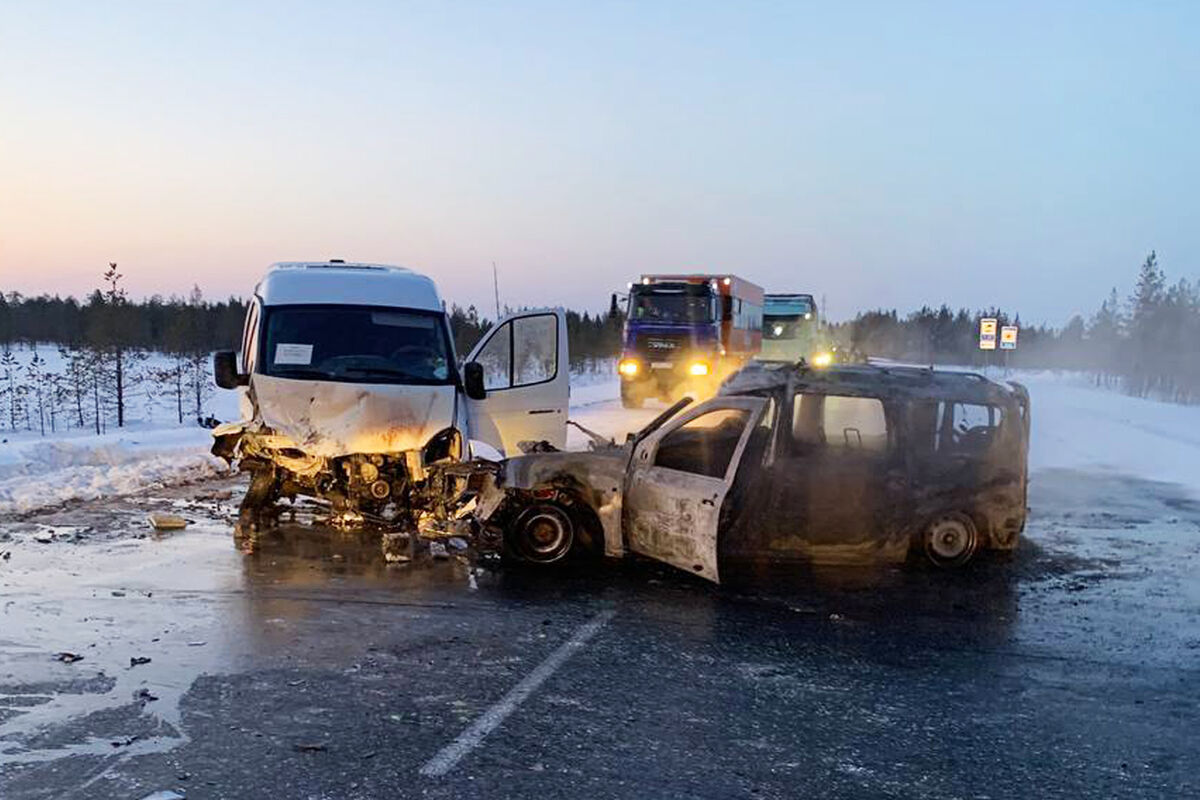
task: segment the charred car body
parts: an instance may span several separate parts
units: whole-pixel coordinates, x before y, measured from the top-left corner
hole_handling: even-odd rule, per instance
[[[943,567],[965,565],[980,549],[1014,550],[1026,520],[1027,455],[1030,419],[1029,394],[1018,384],[1002,385],[975,374],[912,367],[850,366],[811,369],[801,365],[755,364],[726,380],[717,397],[688,409],[684,400],[623,444],[601,444],[588,453],[532,453],[505,460],[476,499],[475,516],[517,556],[534,561],[555,561],[581,543],[614,558],[634,553],[663,561],[713,581],[720,581],[722,563],[796,560],[813,563],[854,564],[904,561],[915,550]]]
[[[242,509],[244,520],[256,521],[281,498],[313,497],[328,503],[336,514],[383,523],[408,523],[413,508],[438,504],[442,490],[430,479],[433,468],[469,460],[474,442],[482,442],[502,453],[517,453],[520,441],[565,443],[568,388],[565,318],[561,311],[528,311],[505,318],[485,334],[459,371],[448,320],[432,279],[400,267],[335,261],[275,264],[256,288],[246,319],[240,353],[217,353],[213,369],[220,387],[240,389],[243,421],[217,427],[213,452],[253,475]]]

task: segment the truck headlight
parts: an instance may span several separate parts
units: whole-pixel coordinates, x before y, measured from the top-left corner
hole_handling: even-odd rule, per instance
[[[620,361],[618,365],[618,372],[622,375],[628,377],[635,377],[639,371],[639,364],[636,359],[628,358]]]
[[[704,376],[708,375],[710,371],[710,367],[708,363],[703,361],[695,361],[689,365],[689,374],[693,376]]]
[[[831,353],[827,352],[821,352],[813,356],[812,363],[814,367],[827,367],[831,365],[833,361],[833,357]]]

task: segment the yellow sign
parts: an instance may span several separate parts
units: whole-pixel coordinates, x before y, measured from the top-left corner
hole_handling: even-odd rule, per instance
[[[1000,347],[1005,350],[1016,349],[1017,344],[1018,330],[1018,326],[1003,326],[1000,331]]]
[[[996,350],[997,318],[981,318],[980,323],[979,346],[981,350]]]

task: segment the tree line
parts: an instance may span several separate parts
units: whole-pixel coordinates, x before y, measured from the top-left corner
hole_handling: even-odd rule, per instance
[[[85,301],[48,295],[32,297],[0,292],[0,428],[48,433],[63,429],[85,429],[99,433],[126,425],[131,397],[170,406],[179,421],[206,420],[205,403],[212,392],[211,352],[239,346],[246,306],[243,299],[207,300],[197,286],[187,297],[128,299],[117,264],[111,263]],[[1123,299],[1115,287],[1091,317],[1075,316],[1063,328],[1021,325],[1020,314],[999,308],[977,310],[924,307],[907,315],[883,309],[860,313],[852,320],[827,326],[838,345],[865,354],[920,363],[974,365],[1005,363],[1011,367],[1087,370],[1098,384],[1187,404],[1200,401],[1200,284],[1182,278],[1170,283],[1152,251],[1140,266],[1130,294]],[[606,312],[566,311],[572,366],[615,358],[620,352],[624,314],[614,296]],[[462,358],[494,323],[472,306],[450,305],[449,315],[457,352]],[[1021,326],[1017,350],[986,352],[978,348],[979,319],[986,316]],[[59,357],[55,365],[31,348],[35,344],[56,346]]]
[[[187,418],[204,419],[204,404],[212,391],[209,353],[238,339],[245,306],[239,299],[210,303],[196,287],[186,299],[153,297],[141,302],[131,302],[122,284],[123,277],[116,263],[110,263],[98,286],[84,301],[47,295],[27,298],[15,293],[0,293],[0,427],[38,431],[43,435],[61,430],[86,429],[98,434],[127,425],[132,398],[143,397],[149,402],[171,403],[180,424]],[[33,345],[52,345],[58,349],[57,365],[41,355]],[[166,356],[150,362],[151,351]]]
[[[1123,299],[1115,286],[1092,316],[1074,315],[1063,328],[1021,325],[1020,315],[998,308],[976,310],[925,307],[902,317],[896,310],[875,310],[858,314],[853,321],[828,326],[838,343],[869,355],[915,362],[968,365],[1005,364],[1017,368],[1084,370],[1093,374],[1096,383],[1139,396],[1150,396],[1182,403],[1200,402],[1200,283],[1181,278],[1170,283],[1154,252],[1150,253],[1139,267],[1130,293]],[[979,319],[986,317],[997,318],[999,325],[1019,325],[1018,349],[1008,352],[978,349]]]
[[[138,302],[128,299],[117,264],[110,262],[97,287],[81,302],[72,297],[44,295],[32,297],[0,292],[0,429],[36,431],[44,435],[61,430],[80,429],[100,433],[127,425],[133,401],[170,406],[180,424],[189,419],[208,423],[205,403],[213,391],[211,355],[215,350],[239,348],[247,305],[237,297],[216,301],[207,300],[197,286],[187,297],[151,297]],[[624,316],[614,302],[607,313],[567,311],[568,340],[573,366],[611,357],[618,352]],[[480,315],[474,306],[451,305],[449,315],[457,353],[463,357],[495,322]],[[55,346],[59,355],[54,364],[34,347]]]

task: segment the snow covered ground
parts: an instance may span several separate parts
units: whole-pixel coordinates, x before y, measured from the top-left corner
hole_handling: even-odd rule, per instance
[[[38,430],[0,430],[0,513],[21,513],[70,501],[127,493],[158,485],[175,485],[222,473],[225,465],[208,454],[212,433],[196,424],[185,400],[185,424],[179,425],[175,397],[150,375],[169,364],[168,356],[152,354],[137,369],[148,377],[132,386],[126,402],[127,425],[123,428],[110,427],[100,436],[90,428],[66,428],[63,421],[66,412],[60,412],[57,431],[41,435]],[[237,394],[220,390],[214,385],[205,401],[204,412],[223,420],[237,417]],[[65,366],[57,347],[41,345],[35,351],[45,361],[44,372],[62,372]],[[27,365],[35,352],[31,348],[13,351],[21,366]]]
[[[1200,498],[1200,406],[1184,406],[1128,396],[1091,385],[1089,375],[1043,371],[1005,372],[994,370],[987,375],[996,381],[1017,380],[1030,390],[1032,423],[1030,471],[1061,468],[1134,475],[1140,478],[1179,484]],[[611,381],[574,390],[572,400],[572,418],[597,432],[623,440],[625,433],[644,425],[666,406],[654,403],[639,411],[625,411],[617,400],[617,382]],[[573,431],[568,444],[584,448],[587,439]]]
[[[1066,468],[1122,474],[1179,484],[1200,497],[1200,409],[1130,397],[1091,386],[1086,376],[1070,373],[1026,372],[1007,376],[1025,383],[1031,392],[1033,425],[1031,470]],[[211,432],[189,423],[181,427],[173,420],[173,410],[156,407],[125,429],[99,436],[77,431],[43,438],[32,433],[0,433],[0,514],[19,513],[76,500],[131,492],[152,486],[179,484],[219,474],[225,465],[208,454]],[[622,409],[610,365],[599,364],[573,375],[571,419],[619,441],[654,417],[665,407],[654,403],[636,411]],[[237,419],[236,394],[217,390],[209,404],[215,416],[223,420]],[[572,428],[567,445],[573,449],[586,448],[587,437]],[[1001,381],[1006,377],[996,371],[990,376]]]

